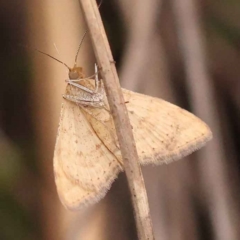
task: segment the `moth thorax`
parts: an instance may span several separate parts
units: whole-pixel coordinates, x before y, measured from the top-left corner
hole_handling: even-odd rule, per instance
[[[69,70],[69,79],[74,79],[72,80],[76,79],[79,79],[84,77],[82,70],[82,68],[80,67],[73,67],[73,68]]]

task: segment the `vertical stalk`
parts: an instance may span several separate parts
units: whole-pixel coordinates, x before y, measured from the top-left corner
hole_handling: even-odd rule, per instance
[[[135,212],[135,218],[139,239],[144,240],[152,240],[154,239],[148,201],[144,182],[138,159],[137,152],[129,119],[123,96],[121,90],[117,73],[112,55],[101,18],[99,12],[98,7],[95,0],[79,0],[82,7],[85,19],[88,26],[93,47],[104,83],[115,126],[123,159],[125,170]]]

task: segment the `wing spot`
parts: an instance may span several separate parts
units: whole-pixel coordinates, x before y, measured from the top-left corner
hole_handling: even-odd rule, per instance
[[[83,154],[80,150],[80,152],[77,152],[77,154],[79,157],[83,156]]]
[[[96,144],[96,150],[97,150],[101,148],[101,144]]]

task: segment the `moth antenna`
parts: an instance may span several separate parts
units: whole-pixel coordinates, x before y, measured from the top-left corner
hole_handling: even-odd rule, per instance
[[[84,33],[79,45],[75,58],[75,61],[74,66],[76,66],[77,62],[78,55],[82,44],[85,37],[88,31],[87,29]],[[98,3],[98,7],[99,9],[101,5],[103,1],[104,0],[101,0],[99,4]]]
[[[76,65],[78,56],[81,46],[86,35],[88,31],[86,30],[84,33],[84,34],[81,40],[76,54],[75,59],[75,67]]]
[[[54,41],[53,44],[53,45],[55,49],[59,56],[60,56],[60,54],[59,49],[58,49],[56,44],[55,43]]]
[[[57,52],[59,57],[61,58],[60,52],[58,48],[57,49],[57,45],[53,42],[54,48],[55,48]],[[68,71],[66,69],[66,74],[68,74],[69,68]]]
[[[33,49],[36,51],[51,58],[58,62],[62,64],[66,67],[69,69],[67,70],[71,70],[71,68],[65,63],[61,61],[47,53],[41,51],[37,49]]]
[[[34,50],[40,53],[49,57],[62,64],[67,68],[69,69],[67,70],[71,70],[71,68],[65,63],[56,58],[49,54],[42,51],[38,49],[29,47],[30,46],[19,45],[19,46],[30,49]]]

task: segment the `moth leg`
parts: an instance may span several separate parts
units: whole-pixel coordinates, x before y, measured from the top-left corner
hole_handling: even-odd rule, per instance
[[[91,94],[94,94],[94,91],[86,87],[84,87],[84,86],[77,83],[73,82],[73,80],[69,79],[64,81],[66,81],[66,82],[72,86],[76,86],[75,87],[80,89]],[[82,78],[81,80],[83,80]]]
[[[102,79],[99,79],[99,69],[101,69],[96,63],[95,66],[95,87],[94,92],[97,93],[99,92],[100,93],[105,91],[104,88]]]
[[[98,71],[98,67],[96,63],[95,66],[95,86],[94,93],[97,93],[98,91],[99,86]]]

